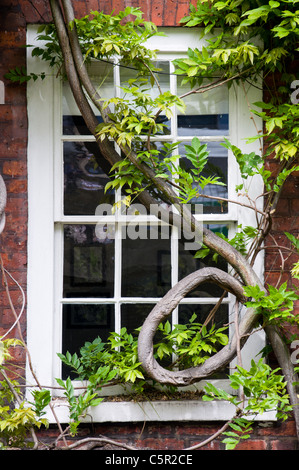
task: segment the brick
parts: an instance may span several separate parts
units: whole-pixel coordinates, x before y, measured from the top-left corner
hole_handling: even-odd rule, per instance
[[[11,327],[11,325],[13,325],[16,319],[14,314],[11,308],[3,308],[2,314],[1,317],[1,321],[2,327],[7,329]],[[25,324],[25,315],[22,315],[20,319],[20,323],[23,324]],[[20,314],[19,310],[16,312],[18,316]]]
[[[27,199],[24,194],[18,194],[14,195],[8,195],[8,198],[6,206],[6,214],[11,214],[13,218],[17,215],[26,215],[28,206]]]
[[[21,346],[16,346],[12,348],[10,348],[10,355],[12,356],[12,360],[16,363],[21,364],[19,363],[24,363],[26,359],[26,353],[23,347]],[[19,338],[18,337],[18,336],[17,331],[15,335],[12,332],[11,337]]]
[[[24,30],[20,30],[14,31],[10,31],[4,30],[0,31],[0,42],[2,47],[18,47],[23,46],[26,42],[26,34]]]
[[[283,283],[287,282],[289,286],[291,282],[291,276],[290,274],[286,272],[282,273],[282,274],[278,271],[274,272],[273,271],[269,272],[265,272],[265,276],[264,277],[265,281],[265,285],[271,285],[277,287]]]
[[[22,0],[20,7],[23,15],[26,19],[26,23],[42,23],[51,21],[51,14],[49,4],[46,0],[39,0],[34,2],[34,4],[29,0]]]
[[[17,141],[4,139],[3,141],[0,141],[0,158],[7,159],[12,159],[16,158],[17,155],[18,157],[19,158],[26,157],[27,150],[27,146],[26,141]]]
[[[18,194],[27,192],[27,180],[21,179],[12,179],[14,180],[6,181],[6,187],[8,192],[13,193],[18,193]]]
[[[2,256],[3,262],[6,267],[7,267],[8,271],[12,266],[16,268],[16,267],[20,268],[26,266],[27,264],[27,258],[25,253],[17,252],[13,253],[3,253]]]
[[[113,436],[117,436],[130,434],[134,434],[138,435],[141,433],[143,426],[138,424],[131,425],[121,424],[105,425],[107,424],[95,424],[94,430],[95,429],[95,434],[101,434],[105,435],[107,433],[107,429],[109,429],[109,435]]]
[[[292,217],[286,218],[288,217],[274,217],[273,219],[272,230],[275,232],[279,232],[290,231],[290,230],[292,227],[294,222],[294,218]]]
[[[165,438],[161,439],[153,438],[146,438],[138,440],[138,447],[163,450],[179,450],[184,448],[184,441],[182,440],[171,438]]]
[[[189,5],[192,4],[195,6],[196,6],[197,2],[196,0],[191,0],[191,2],[178,2],[176,6],[177,10],[176,16],[176,20],[173,24],[175,25],[179,25],[181,19],[189,14]],[[170,23],[169,25],[172,25],[172,22],[170,20],[169,24]],[[169,18],[168,14],[165,18]]]
[[[235,450],[267,450],[267,445],[266,441],[259,439],[260,440],[254,439],[248,439],[250,440],[245,440],[240,442],[235,448]]]
[[[10,294],[11,300],[15,308],[17,308],[22,305],[22,295],[20,291],[21,290],[10,290]],[[10,308],[10,306],[8,298],[5,290],[1,290],[3,291],[0,291],[0,302],[1,308],[5,307]]]
[[[178,427],[177,434],[180,436],[191,436],[189,437],[198,436],[203,436],[207,437],[213,434],[219,430],[219,426],[215,425],[206,425],[197,423],[191,424],[193,423],[188,423]]]
[[[27,171],[27,166],[25,162],[17,160],[13,161],[5,161],[3,165],[3,175],[6,175],[14,177],[15,176],[22,176],[26,175]]]
[[[151,5],[151,21],[155,23],[155,24],[159,26],[163,24],[164,14],[164,8],[165,2],[160,0],[152,0]]]
[[[299,198],[295,198],[297,199],[291,199],[290,203],[291,211],[292,215],[299,214]]]
[[[216,451],[220,450],[223,450],[224,447],[222,443],[217,440],[213,440],[206,445],[202,447],[200,447],[193,450],[205,450],[203,451],[212,450]],[[189,440],[191,441],[184,446],[187,448],[196,446],[201,443],[200,442],[200,441]],[[201,440],[204,441],[204,439]]]
[[[290,200],[287,198],[281,198],[277,206],[275,214],[275,217],[287,217],[291,215],[290,210]]]
[[[281,195],[282,199],[284,197],[290,198],[291,197],[297,197],[298,199],[299,193],[299,177],[297,176],[290,176],[286,181],[284,184],[283,189]]]
[[[290,450],[298,450],[298,441],[297,439],[285,438],[287,439],[277,440],[273,440],[271,443],[271,450],[277,451]]]

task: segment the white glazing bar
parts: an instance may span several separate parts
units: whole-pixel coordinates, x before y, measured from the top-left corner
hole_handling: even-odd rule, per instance
[[[121,327],[121,291],[122,281],[121,277],[122,261],[122,236],[121,232],[122,228],[121,224],[117,223],[115,226],[115,246],[114,275],[114,279],[115,287],[114,285],[115,307],[115,332],[120,333]],[[114,78],[114,88],[116,97],[120,97],[121,93],[120,84],[121,86],[120,77],[120,67],[115,66],[113,70]],[[121,191],[117,190],[115,194],[115,202],[121,201]],[[116,150],[120,153],[120,150],[118,146],[116,146]]]
[[[178,250],[179,252],[178,245],[178,228],[174,227],[173,226],[171,233],[171,284],[173,288],[177,283],[178,281],[178,275],[179,257]],[[173,325],[177,323],[178,323],[178,308],[173,311],[172,317],[172,321]]]
[[[62,85],[60,80],[54,80],[54,96],[53,131],[53,148],[54,156],[53,154],[54,182],[54,220],[59,220],[63,217],[64,211],[63,207],[64,203],[64,167],[63,156],[62,129]]]
[[[53,351],[56,352],[54,355],[52,369],[53,367],[53,386],[54,384],[55,377],[61,377],[61,361],[57,355],[58,352],[62,353],[62,339],[63,321],[62,317],[63,313],[63,280],[64,258],[64,237],[63,224],[54,224],[54,244],[55,242],[54,251],[55,256],[54,275],[54,293],[57,300],[54,305],[53,321],[55,334],[53,337]]]
[[[121,225],[116,223],[115,238],[115,257],[114,264],[115,268],[114,277],[115,287],[114,285],[115,305],[115,331],[119,334],[121,327],[121,313],[120,309],[121,307],[120,302],[121,298],[122,276],[121,277],[122,263],[122,246]]]
[[[96,140],[94,136],[92,135],[84,135],[81,134],[77,135],[63,135],[62,140],[65,142],[74,142],[72,141],[79,142],[95,142]]]

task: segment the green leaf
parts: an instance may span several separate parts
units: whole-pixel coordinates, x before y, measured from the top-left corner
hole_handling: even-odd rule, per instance
[[[272,0],[270,0],[269,3],[269,4],[272,9],[277,8],[280,6],[280,2]]]

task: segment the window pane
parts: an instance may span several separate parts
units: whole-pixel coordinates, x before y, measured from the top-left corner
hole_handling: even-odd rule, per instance
[[[63,98],[62,102],[63,114],[63,135],[90,135],[91,133],[87,127],[80,113],[70,88],[66,82],[63,86]],[[100,96],[105,100],[114,97],[115,94],[113,80],[113,65],[111,64],[100,61],[94,61],[88,67],[89,74],[92,81]],[[98,110],[92,103],[91,105],[94,112],[97,117],[99,122],[103,122]]]
[[[108,174],[109,168],[106,161],[101,155],[96,142],[64,142],[64,214],[67,215],[95,215],[96,208],[100,204],[107,203],[114,204],[114,192],[109,190],[105,194],[105,187],[109,180]],[[102,166],[99,166],[99,160]]]
[[[64,273],[63,294],[65,298],[76,297],[113,297],[114,293],[114,240],[109,237],[109,231],[107,237],[99,236],[99,230],[105,235],[105,226],[85,225],[75,225],[68,225],[64,227]]]
[[[178,134],[181,136],[196,136],[207,135],[211,136],[222,135],[227,135],[229,128],[228,109],[229,105],[228,94],[228,89],[224,85],[204,93],[192,94],[184,98],[184,101],[186,105],[186,113],[182,114],[178,113]],[[178,95],[181,96],[190,91],[190,87],[186,85],[184,86],[178,85]]]
[[[224,185],[208,184],[202,189],[198,186],[199,193],[209,196],[216,197],[227,198],[228,194],[227,186],[228,180],[228,151],[218,142],[201,142],[207,145],[207,150],[209,153],[208,162],[202,174],[203,177],[214,176],[219,177],[219,182],[226,184]],[[216,200],[203,197],[198,197],[191,200],[189,204],[203,204],[203,214],[214,213],[216,214],[221,213],[226,213],[228,209],[227,202],[221,202]],[[185,147],[182,143],[179,147],[179,154],[183,156],[180,163],[185,170],[190,171],[193,167],[190,161],[184,156],[185,152]],[[197,187],[195,182],[193,187]]]
[[[213,253],[202,259],[200,258],[194,258],[197,250],[186,250],[184,241],[179,239],[179,265],[178,267],[179,281],[196,270],[206,267],[216,267],[224,271],[227,271],[227,264],[220,255],[217,261],[212,260]],[[215,284],[209,283],[202,283],[185,297],[220,297],[224,290]],[[214,225],[209,225],[208,228],[213,231],[222,233],[227,236],[227,227],[223,225],[216,226]]]
[[[140,328],[147,317],[153,308],[154,308],[155,304],[141,304],[136,303],[132,304],[122,304],[121,309],[121,327],[126,327],[129,333],[133,333],[135,329]]]
[[[141,225],[128,225],[126,233],[123,233],[122,248],[122,295],[136,297],[159,297],[164,295],[171,287],[171,264],[170,243],[169,228],[165,226],[166,232],[162,231],[155,226],[149,227]],[[162,239],[163,235],[168,239]]]
[[[114,306],[102,304],[96,305],[92,304],[74,305],[69,304],[67,305],[63,305],[63,326],[62,349],[62,353],[64,354],[68,351],[72,354],[80,352],[80,348],[88,341],[92,342],[95,338],[100,337],[103,342],[107,341],[110,332],[115,330],[114,313]],[[70,370],[65,366],[63,364],[62,375],[64,379],[70,374]]]

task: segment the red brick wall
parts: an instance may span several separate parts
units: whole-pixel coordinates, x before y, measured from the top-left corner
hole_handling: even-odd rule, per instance
[[[2,0],[0,7],[0,78],[5,84],[5,104],[0,105],[0,171],[6,182],[8,194],[5,231],[1,236],[1,253],[5,266],[26,292],[26,283],[27,209],[27,129],[28,125],[26,107],[26,85],[17,85],[9,82],[3,77],[10,68],[26,66],[26,52],[23,46],[26,41],[26,24],[31,23],[42,23],[50,21],[51,17],[47,0]],[[180,449],[203,440],[219,427],[215,424],[191,423],[148,423],[143,430],[142,425],[103,425],[82,429],[82,436],[101,434],[110,437],[143,447],[173,449]],[[112,9],[119,10],[124,9],[127,5],[139,6],[145,12],[147,19],[153,21],[159,26],[177,26],[180,18],[188,12],[189,0],[108,0],[98,1],[94,0],[73,2],[77,16],[88,14],[90,10],[103,10],[108,14]],[[243,449],[291,450],[297,448],[297,443],[294,423],[291,419],[288,423],[265,426],[257,426],[251,439],[239,447]],[[298,235],[298,219],[293,217],[299,213],[299,175],[295,174],[287,183],[274,222],[273,229],[279,243],[287,243],[283,234],[286,229]],[[1,288],[0,293],[0,336],[4,334],[14,321],[5,290]],[[280,275],[280,259],[269,251],[266,260],[266,281],[273,283]],[[20,290],[13,281],[9,280],[10,291],[13,303],[18,314],[22,305],[22,296]],[[15,349],[15,363],[22,366],[26,362],[22,350]],[[219,439],[207,446],[211,451],[223,448]],[[21,321],[22,334],[26,337],[26,318],[25,311]],[[289,279],[289,274],[285,272],[282,279]],[[53,432],[49,431],[48,439],[53,438]],[[15,329],[13,336],[18,338],[18,333]],[[44,433],[43,438],[48,438]]]
[[[3,1],[0,6],[0,78],[5,84],[5,104],[0,105],[0,171],[4,178],[7,187],[8,195],[6,213],[6,224],[5,229],[1,236],[1,252],[4,266],[23,288],[26,293],[27,252],[27,132],[26,85],[14,85],[8,82],[4,77],[8,70],[17,66],[25,66],[26,51],[23,46],[26,41],[26,19],[20,14],[17,2],[9,2]],[[0,335],[4,334],[15,321],[5,290],[2,288],[0,292]],[[18,315],[22,306],[22,293],[15,283],[8,277],[10,293],[12,301]],[[17,347],[14,351],[16,365],[24,366],[25,358],[23,349]],[[24,313],[20,322],[22,334],[26,335],[26,318]],[[20,337],[16,327],[11,334],[15,337]]]

